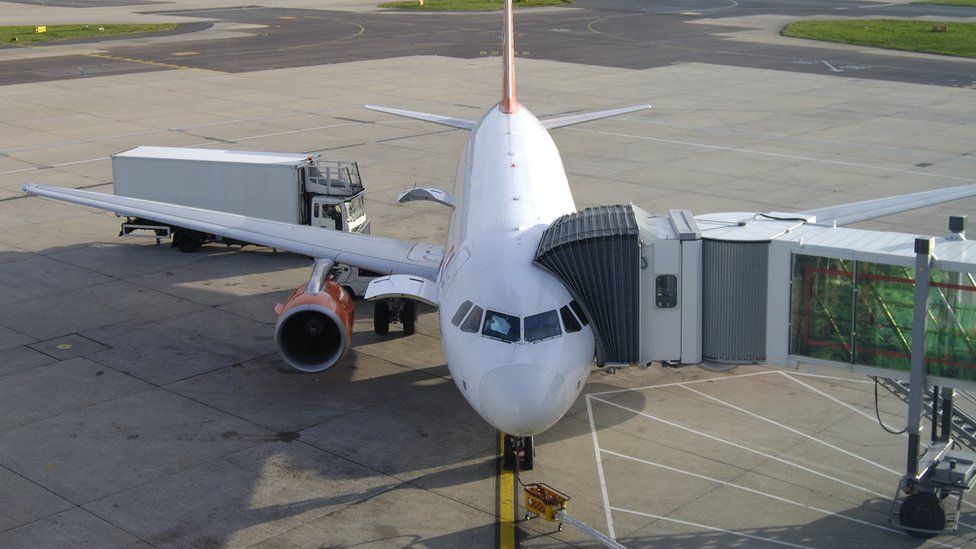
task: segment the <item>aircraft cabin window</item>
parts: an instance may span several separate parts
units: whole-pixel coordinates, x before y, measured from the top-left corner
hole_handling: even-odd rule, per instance
[[[473,304],[469,301],[465,301],[458,309],[452,319],[452,323],[456,326],[460,325],[465,316],[471,308]]]
[[[461,331],[469,333],[477,333],[481,325],[481,321],[483,309],[478,306],[474,306],[471,312],[464,322],[460,326]]]
[[[570,302],[570,306],[575,314],[582,324],[584,326],[588,326],[589,322],[584,313],[580,305],[574,300]]]
[[[531,342],[535,342],[561,335],[561,331],[558,318],[557,311],[552,310],[537,314],[525,317],[525,340]]]
[[[499,339],[508,342],[517,342],[520,338],[520,321],[519,317],[489,310],[486,314],[482,334],[488,337]]]
[[[676,307],[678,298],[678,292],[677,279],[676,275],[658,275],[656,278],[656,306],[659,308],[672,308]]]
[[[561,316],[564,328],[567,333],[572,333],[580,331],[582,327],[579,321],[570,310],[569,306],[563,306],[559,311]]]

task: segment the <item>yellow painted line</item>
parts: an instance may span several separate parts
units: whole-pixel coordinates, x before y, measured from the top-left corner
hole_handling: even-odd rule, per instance
[[[171,55],[176,56],[190,56],[197,55],[200,53],[196,51],[182,51],[180,52],[172,52]]]
[[[514,471],[506,470],[503,464],[504,441],[505,433],[499,433],[499,461],[498,504],[498,540],[500,549],[514,549],[518,546],[515,529],[516,513],[517,508],[515,498],[516,481]]]
[[[85,53],[86,56],[95,58],[129,62],[173,69],[191,69],[192,67],[166,63],[145,60],[123,57],[99,53]]]

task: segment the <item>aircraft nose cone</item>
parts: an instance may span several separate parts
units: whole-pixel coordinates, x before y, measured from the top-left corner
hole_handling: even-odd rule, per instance
[[[522,436],[533,436],[551,427],[563,415],[563,394],[565,377],[561,373],[537,364],[512,364],[495,368],[484,377],[480,386],[480,404],[490,423],[498,429],[507,434]]]

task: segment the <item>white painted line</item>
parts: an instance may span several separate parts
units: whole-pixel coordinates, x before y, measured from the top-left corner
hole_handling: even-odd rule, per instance
[[[837,513],[771,494],[740,485],[658,463],[604,449],[602,452],[610,455],[664,469],[673,472],[697,478],[740,490],[806,509],[829,516],[838,518],[899,535],[909,535],[902,530],[886,527],[878,524]]]
[[[568,130],[572,131],[583,132],[667,143],[734,152],[821,163],[878,170],[882,171],[964,181],[972,181],[971,177],[944,175],[911,170],[907,170],[850,162],[838,161],[778,153],[767,152],[731,147],[660,138],[594,130],[576,127]]]
[[[590,393],[586,396],[600,396],[635,391],[639,391],[667,387],[682,386],[688,384],[703,383],[707,382],[720,381],[777,373],[773,370],[743,374],[686,381],[669,383],[633,388],[627,388]]]
[[[882,3],[884,4],[864,5],[855,6],[855,9],[866,9],[883,7],[887,7],[901,5],[897,3]]]
[[[294,130],[258,135],[232,138],[225,141],[238,142],[301,133],[361,124],[358,122],[349,122]],[[99,157],[52,165],[18,169],[5,172],[0,172],[0,176],[52,168],[95,162],[110,159],[108,156]],[[208,141],[191,144],[180,148],[222,145],[228,145],[223,141]]]
[[[719,403],[727,407],[748,415],[775,426],[832,449],[838,452],[861,461],[865,463],[896,475],[902,474],[893,469],[822,440],[791,427],[729,403],[717,398],[689,387],[685,386],[684,388],[699,395]]]
[[[891,500],[890,496],[843,480],[822,472],[756,449],[704,432],[637,410],[623,406],[619,404],[596,397],[592,397],[592,399],[624,410],[690,433],[766,458],[840,484],[885,500]]]
[[[789,372],[782,372],[795,376],[802,376],[815,378],[828,379],[853,383],[872,384],[873,380],[852,379],[843,377],[809,373],[801,372],[791,371]]]
[[[844,71],[835,67],[828,62],[824,60],[820,61],[827,66],[831,72],[835,72],[839,73],[840,72],[844,72]]]
[[[822,391],[813,386],[802,381],[785,372],[779,372],[785,377],[826,398],[837,403],[846,408],[874,422],[875,422],[877,418],[852,405],[842,401],[837,398]],[[907,436],[907,434],[903,434],[903,436]]]
[[[810,546],[800,545],[743,533],[706,525],[643,512],[615,507],[611,507],[612,510],[664,521],[685,525],[726,534],[739,537],[766,542],[779,545],[804,549],[814,549]]]
[[[607,522],[608,534],[611,539],[616,539],[615,533],[609,501],[602,461],[601,452],[597,435],[590,397],[587,395],[586,399],[588,416],[595,452],[597,468]]]

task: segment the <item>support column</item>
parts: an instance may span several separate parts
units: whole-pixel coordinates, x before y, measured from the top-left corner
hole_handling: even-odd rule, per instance
[[[909,408],[907,429],[908,437],[907,476],[913,478],[917,477],[920,445],[920,423],[922,411],[923,394],[926,389],[925,347],[926,339],[927,303],[930,284],[929,269],[934,249],[934,238],[916,238],[915,243],[916,262],[915,266],[914,313],[912,332]]]

